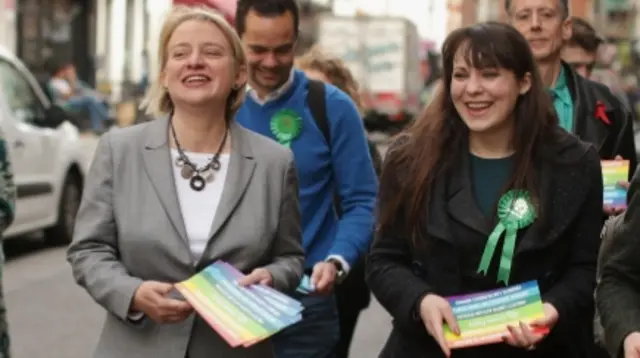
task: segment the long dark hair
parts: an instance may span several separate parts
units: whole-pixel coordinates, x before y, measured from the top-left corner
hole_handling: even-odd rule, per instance
[[[517,79],[522,79],[529,73],[531,77],[531,89],[518,98],[514,111],[515,129],[512,140],[515,149],[514,160],[515,168],[507,187],[528,190],[535,203],[538,203],[537,184],[537,165],[546,152],[544,141],[548,141],[555,136],[558,121],[550,97],[543,84],[527,42],[517,30],[507,24],[488,22],[458,29],[448,36],[443,46],[443,80],[440,88],[419,119],[396,139],[387,156],[380,183],[378,230],[395,235],[411,237],[414,242],[425,239],[419,227],[420,220],[428,218],[428,205],[435,179],[443,175],[460,160],[463,150],[468,142],[468,129],[455,109],[450,94],[454,58],[459,49],[463,49],[465,58],[469,65],[475,68],[502,68],[513,72]]]

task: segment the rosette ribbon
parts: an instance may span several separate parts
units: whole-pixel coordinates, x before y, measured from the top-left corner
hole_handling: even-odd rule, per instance
[[[504,233],[504,243],[498,271],[498,282],[503,282],[508,285],[518,230],[528,227],[535,221],[536,217],[535,209],[531,202],[531,198],[526,191],[518,190],[511,190],[503,195],[499,200],[497,212],[499,221],[487,240],[485,247],[478,269],[478,273],[487,274],[489,269],[490,263],[500,239]]]
[[[293,140],[300,135],[302,127],[302,119],[295,111],[287,109],[278,111],[271,119],[270,124],[270,129],[276,140],[281,144],[287,147],[290,147]]]

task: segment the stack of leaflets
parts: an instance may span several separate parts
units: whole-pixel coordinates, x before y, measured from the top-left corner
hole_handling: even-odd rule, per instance
[[[621,181],[627,181],[629,175],[630,165],[628,160],[603,160],[601,163],[602,168],[604,192],[603,197],[604,204],[616,208],[625,209],[627,206],[627,190],[621,187],[618,183]]]
[[[521,323],[530,324],[534,321],[544,317],[544,312],[538,285],[536,281],[530,281],[521,284],[491,291],[447,298],[452,308],[460,330],[460,335],[454,334],[448,326],[444,323],[445,339],[451,349],[492,344],[502,342],[504,337],[510,334],[507,327],[509,325],[516,327]],[[533,333],[548,334],[548,328],[538,327],[532,329]]]
[[[176,284],[176,288],[180,293],[209,324],[215,330],[233,347],[248,347],[269,337],[302,319],[301,313],[303,308],[301,303],[274,289],[264,285],[253,285],[246,287],[238,286],[237,281],[245,275],[227,263],[218,260],[199,273],[184,281]]]

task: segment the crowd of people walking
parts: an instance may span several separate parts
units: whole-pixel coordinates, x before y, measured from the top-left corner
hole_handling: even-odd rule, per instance
[[[602,160],[628,160],[631,175],[637,164],[633,132],[633,114],[619,96],[589,78],[599,40],[584,20],[571,18],[565,0],[514,0],[505,2],[509,23],[481,23],[453,31],[442,48],[442,77],[421,117],[393,141],[383,164],[364,130],[357,83],[341,61],[316,48],[298,59],[294,55],[300,12],[293,0],[239,0],[234,30],[218,15],[202,8],[176,7],[166,21],[160,36],[160,71],[149,92],[145,105],[156,120],[129,128],[113,130],[102,137],[87,183],[68,257],[78,283],[109,312],[95,357],[205,357],[214,352],[225,357],[347,357],[358,313],[368,306],[371,292],[393,318],[393,329],[379,357],[575,357],[638,356],[635,295],[631,257],[634,227],[633,194],[628,209],[603,205]],[[247,349],[231,349],[184,301],[172,295],[172,286],[218,259],[223,259],[248,274],[242,284],[266,283],[295,297],[305,307],[302,321]],[[490,290],[532,280],[538,282],[545,316],[532,323],[509,326],[502,343],[452,350],[444,339],[443,323],[459,331],[447,297]],[[594,325],[596,277],[601,229],[609,217],[617,217],[609,254],[603,258],[597,298],[599,318]],[[309,276],[316,292],[305,295],[294,290],[303,274]],[[599,321],[603,340],[595,339]],[[512,233],[499,239],[504,226]]]
[[[364,130],[358,84],[342,61],[317,48],[296,59],[300,14],[295,0],[238,0],[234,29],[222,16],[205,8],[174,6],[159,33],[159,73],[152,79],[143,106],[153,120],[126,128],[115,128],[102,135],[86,181],[68,258],[75,280],[107,313],[94,356],[98,358],[207,358],[213,355],[228,358],[333,358],[360,357],[349,349],[358,318],[374,296],[393,318],[393,328],[379,356],[384,358],[409,357],[576,357],[640,358],[640,179],[633,128],[635,115],[625,97],[590,79],[601,40],[587,21],[570,17],[568,0],[505,0],[506,22],[480,23],[453,31],[442,46],[442,74],[419,119],[393,139],[384,161]],[[224,260],[246,274],[240,285],[266,284],[295,298],[305,306],[301,321],[248,348],[231,348],[173,287],[218,260]],[[461,331],[447,297],[483,292],[535,280],[541,293],[543,316],[533,322],[510,325],[499,343],[454,349],[445,340],[444,324],[456,334]],[[98,99],[68,87],[74,69],[68,64],[54,64],[50,89],[70,107],[88,109],[97,129],[106,115]],[[628,192],[627,207],[604,206],[602,160],[629,161],[629,177],[617,184]],[[8,157],[0,140],[0,230],[11,224],[15,192]],[[4,306],[0,298],[0,358],[10,358],[9,333]],[[315,292],[305,294],[295,291],[303,276],[309,276]]]

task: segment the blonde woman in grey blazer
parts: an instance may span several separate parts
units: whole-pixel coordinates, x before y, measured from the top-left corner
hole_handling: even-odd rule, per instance
[[[266,340],[249,348],[232,348],[175,293],[174,284],[190,277],[216,260],[225,260],[248,275],[240,284],[265,283],[285,292],[294,290],[301,278],[303,260],[297,178],[292,153],[274,142],[240,127],[232,119],[243,99],[246,76],[245,56],[235,31],[218,15],[205,9],[176,7],[168,16],[161,32],[159,55],[161,70],[145,103],[149,112],[159,119],[132,127],[112,130],[101,138],[86,182],[73,240],[67,254],[75,279],[108,313],[94,356],[98,358],[241,358],[273,358],[271,343]]]

